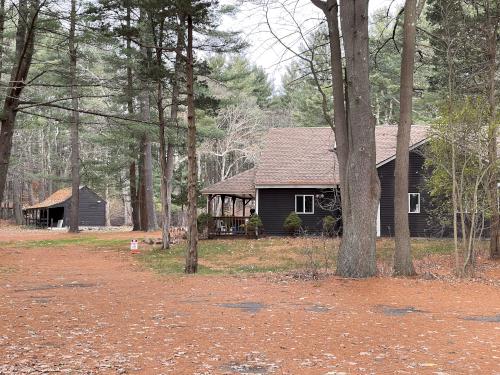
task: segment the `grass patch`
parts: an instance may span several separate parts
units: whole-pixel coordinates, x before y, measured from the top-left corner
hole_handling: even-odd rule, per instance
[[[252,273],[283,272],[306,268],[308,259],[304,252],[305,247],[312,248],[316,253],[324,250],[323,242],[318,239],[286,238],[266,238],[258,240],[244,239],[227,239],[205,240],[199,242],[199,274],[243,274]],[[169,251],[154,250],[143,252],[137,257],[145,266],[161,274],[174,274],[183,273],[185,260],[185,244],[173,245]]]
[[[41,240],[12,241],[8,242],[0,242],[0,248],[26,248],[31,249],[36,248],[59,247],[86,246],[93,247],[114,247],[120,245],[127,246],[130,241],[127,239],[105,239],[97,237],[92,237],[82,236],[82,237]]]
[[[335,269],[339,239],[327,239],[316,237],[268,237],[260,239],[225,239],[203,240],[199,242],[199,274],[244,274],[278,272],[286,272],[296,270],[312,270],[325,271],[326,262],[330,271]],[[83,248],[90,251],[128,251],[129,245],[129,239],[122,239],[102,238],[96,236],[81,236],[48,240],[31,240],[12,242],[0,242],[0,248],[23,248],[27,249],[46,248]],[[140,244],[141,253],[136,257],[144,266],[161,274],[180,274],[184,273],[186,243],[173,245],[169,251],[157,250],[149,250],[147,245]],[[453,251],[453,241],[447,240],[412,239],[412,248],[414,259],[420,259],[433,255],[450,255]],[[394,253],[394,240],[381,238],[377,242],[377,260],[391,265]],[[0,268],[0,273],[15,272]]]

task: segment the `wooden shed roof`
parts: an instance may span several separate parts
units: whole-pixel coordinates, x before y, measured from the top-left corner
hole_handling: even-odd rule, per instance
[[[49,196],[49,197],[42,201],[33,205],[22,208],[25,210],[32,209],[49,208],[53,206],[59,205],[65,202],[72,197],[72,188],[68,187],[58,190]],[[80,186],[80,191],[84,188],[89,189],[88,187],[84,186]]]

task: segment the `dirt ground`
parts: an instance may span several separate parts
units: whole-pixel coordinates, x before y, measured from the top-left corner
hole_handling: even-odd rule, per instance
[[[89,249],[84,246],[68,248],[23,248],[20,241],[19,246],[0,249],[0,374],[45,373],[94,374],[139,373],[144,374],[462,374],[500,374],[500,289],[496,280],[472,281],[376,278],[368,280],[346,280],[333,277],[318,281],[299,281],[267,275],[237,276],[160,276],[145,268],[128,252]],[[72,237],[65,233],[0,231],[0,242]],[[105,238],[131,238],[131,232],[96,234]],[[495,270],[493,277],[500,276]]]

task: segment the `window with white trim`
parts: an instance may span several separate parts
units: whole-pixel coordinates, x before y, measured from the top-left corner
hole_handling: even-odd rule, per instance
[[[295,195],[295,212],[298,214],[314,214],[314,195]]]
[[[409,204],[408,213],[420,213],[420,193],[408,193],[408,200]]]

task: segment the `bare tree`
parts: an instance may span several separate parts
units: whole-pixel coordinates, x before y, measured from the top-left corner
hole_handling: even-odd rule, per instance
[[[488,179],[489,183],[490,209],[492,213],[491,218],[490,241],[490,258],[500,258],[500,222],[498,188],[498,154],[497,146],[498,128],[496,103],[497,103],[495,82],[497,71],[497,42],[500,19],[500,11],[498,1],[486,0],[485,8],[487,33],[488,57],[488,63],[487,94],[489,106],[489,132],[488,156],[490,163],[490,167]]]
[[[313,4],[320,8],[324,13],[328,22],[331,57],[331,65],[334,101],[334,128],[336,141],[342,202],[343,236],[338,258],[337,273],[345,277],[368,277],[376,274],[375,252],[376,248],[376,220],[380,191],[380,184],[375,164],[375,120],[372,113],[370,99],[368,37],[368,0],[342,1],[339,8],[338,0],[311,0]],[[339,13],[342,32],[346,66],[346,80],[345,85],[343,78],[342,53],[338,23]]]

